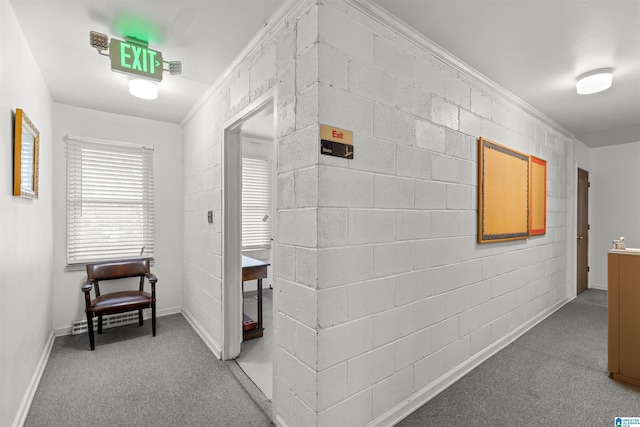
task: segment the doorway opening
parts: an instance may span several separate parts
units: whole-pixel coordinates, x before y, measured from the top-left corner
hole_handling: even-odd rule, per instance
[[[223,359],[235,359],[238,365],[268,400],[272,400],[273,391],[274,351],[274,315],[275,237],[276,153],[273,98],[249,106],[236,122],[226,129],[223,149],[224,161],[223,256],[224,340]]]
[[[245,259],[250,258],[269,264],[266,277],[262,279],[261,314],[260,324],[245,320],[245,331],[257,330],[261,325],[263,329],[261,337],[251,339],[245,338],[242,343],[240,355],[236,359],[237,363],[268,399],[272,400],[274,347],[273,342],[274,327],[273,314],[273,267],[274,262],[273,231],[275,180],[275,157],[273,115],[272,110],[268,115],[243,129],[241,133],[242,155],[242,254]],[[259,300],[257,280],[244,281],[243,290],[244,319],[259,319],[258,306]]]

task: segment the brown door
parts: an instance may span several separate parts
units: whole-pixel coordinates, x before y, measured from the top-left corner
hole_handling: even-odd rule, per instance
[[[577,203],[577,294],[588,288],[588,231],[589,227],[588,222],[588,193],[589,183],[588,172],[578,168]]]

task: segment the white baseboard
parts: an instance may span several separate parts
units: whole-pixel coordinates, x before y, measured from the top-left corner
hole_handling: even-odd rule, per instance
[[[170,315],[176,314],[180,314],[182,311],[182,307],[175,307],[171,308],[168,308],[156,311],[156,316],[157,318]],[[71,334],[72,328],[70,325],[69,327],[59,328],[55,329],[54,332],[56,337],[66,336]],[[143,319],[147,320],[151,318],[151,310],[145,309],[143,312]]]
[[[221,350],[217,343],[213,339],[206,331],[198,321],[183,307],[182,313],[186,320],[190,323],[192,327],[218,359],[221,359]]]
[[[277,427],[288,427],[288,426],[281,416],[277,415],[276,415],[275,419],[275,423]]]
[[[436,379],[426,387],[415,393],[408,398],[369,423],[367,427],[380,426],[392,426],[408,416],[423,405],[446,389],[472,370],[498,352],[506,347],[563,306],[575,298],[575,295],[566,297],[566,298],[550,307],[519,327],[513,330],[481,351],[477,353],[458,366]]]
[[[34,373],[27,388],[13,423],[13,427],[21,427],[23,426],[40,381],[44,372],[46,366],[53,346],[55,336],[53,330],[52,330],[48,338],[41,356]]]
[[[607,291],[608,290],[608,286],[607,285],[599,284],[589,284],[588,288],[590,289],[594,289]]]
[[[182,312],[182,307],[172,307],[174,308],[170,308],[159,310],[157,310],[156,315],[158,317],[162,317],[175,314],[181,314]],[[149,312],[149,317],[142,316],[146,319],[151,317],[150,313]]]
[[[56,337],[60,337],[68,335],[72,335],[71,334],[72,327],[70,326],[68,327],[58,328],[54,329],[54,333]]]

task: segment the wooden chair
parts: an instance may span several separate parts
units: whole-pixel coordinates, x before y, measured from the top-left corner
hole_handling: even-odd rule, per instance
[[[148,258],[140,258],[141,259],[122,260],[91,263],[86,265],[87,279],[81,288],[84,293],[86,306],[85,310],[86,314],[91,351],[95,349],[93,324],[93,317],[98,316],[98,334],[102,334],[102,316],[138,310],[139,326],[143,325],[142,309],[151,308],[152,312],[152,334],[156,336],[156,303],[155,286],[158,278],[150,272],[149,266],[150,262]],[[130,290],[101,294],[99,281],[105,281],[133,277],[140,277],[139,290]],[[151,293],[144,292],[144,281],[146,277],[151,284]],[[90,291],[94,288],[96,298],[91,300]]]

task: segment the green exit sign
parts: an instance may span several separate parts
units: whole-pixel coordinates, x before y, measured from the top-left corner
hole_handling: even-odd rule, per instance
[[[109,51],[112,70],[128,74],[132,74],[158,81],[162,81],[163,65],[162,53],[144,46],[134,43],[118,40],[113,38],[110,40]]]

